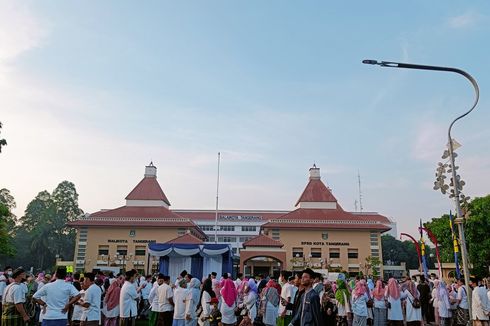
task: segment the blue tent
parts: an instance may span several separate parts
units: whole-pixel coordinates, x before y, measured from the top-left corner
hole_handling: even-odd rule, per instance
[[[192,275],[200,280],[212,272],[215,272],[219,274],[232,272],[233,260],[232,247],[228,244],[180,244],[158,243],[148,243],[149,255],[159,257],[159,272],[165,275],[169,275],[172,280],[178,277],[181,271],[186,270]]]

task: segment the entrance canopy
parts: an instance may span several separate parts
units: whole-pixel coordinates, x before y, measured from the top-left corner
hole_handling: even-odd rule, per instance
[[[159,272],[165,275],[169,275],[174,281],[184,269],[185,270],[200,280],[212,272],[219,274],[232,272],[232,247],[228,244],[195,244],[173,243],[148,243],[149,255],[159,257]]]

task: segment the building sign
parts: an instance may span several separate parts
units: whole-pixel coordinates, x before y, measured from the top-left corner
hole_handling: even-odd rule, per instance
[[[263,219],[262,216],[248,215],[220,215],[219,218],[220,220],[229,221],[235,221],[239,220],[246,221],[260,221]]]
[[[302,240],[301,245],[307,245],[326,246],[348,246],[351,244],[348,242],[320,242],[322,241],[316,242],[307,241],[303,241]]]
[[[128,240],[126,239],[108,239],[107,241],[110,243],[128,243]],[[133,239],[132,242],[135,243],[153,243],[157,241],[155,240],[145,240]]]
[[[136,233],[136,231],[134,230],[130,230],[129,235],[131,237],[135,237]]]

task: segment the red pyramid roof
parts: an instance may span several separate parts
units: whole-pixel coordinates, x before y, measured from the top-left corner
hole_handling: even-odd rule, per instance
[[[203,241],[189,233],[187,233],[171,240],[170,240],[165,243],[172,244],[203,244]]]
[[[283,247],[284,245],[281,241],[275,240],[263,234],[261,234],[243,243],[243,247],[251,246],[254,247]]]
[[[155,177],[146,177],[141,180],[133,190],[127,195],[126,200],[163,200],[166,204],[170,206],[170,204],[167,198]]]
[[[310,180],[297,202],[295,206],[296,206],[301,202],[337,202],[337,200],[330,191],[320,179],[310,179]]]

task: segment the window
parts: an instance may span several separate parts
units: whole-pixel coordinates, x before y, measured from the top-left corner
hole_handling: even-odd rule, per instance
[[[178,228],[177,231],[178,236],[181,236],[185,234],[186,233],[186,229],[184,228]]]
[[[213,225],[200,225],[200,227],[202,230],[203,231],[213,231],[215,230]]]
[[[312,248],[311,251],[311,257],[314,258],[321,258],[322,255],[321,248]]]
[[[251,239],[253,237],[248,236],[244,236],[246,237],[239,237],[239,242],[245,242]]]
[[[256,226],[243,226],[241,227],[242,231],[247,232],[255,232],[256,230]]]
[[[280,240],[280,230],[278,229],[272,229],[271,232],[271,236],[273,240]]]
[[[237,248],[232,248],[232,251],[235,256],[237,253]]]
[[[144,246],[137,246],[135,249],[135,256],[145,256],[146,254],[146,250]]]
[[[220,226],[220,231],[235,231],[235,226],[229,225],[222,225],[224,226]]]
[[[348,273],[349,271],[349,277],[354,277],[358,276],[360,271],[359,272],[359,268],[354,268],[350,267]]]
[[[372,245],[370,246],[378,246],[378,241],[377,240],[373,241],[375,240],[371,240],[370,244]]]
[[[99,246],[98,251],[98,255],[101,256],[99,255],[104,255],[108,256],[109,254],[109,246]],[[80,250],[79,251],[80,253]]]
[[[218,237],[218,242],[227,242],[229,243],[236,242],[236,237],[233,237],[226,236],[222,237]]]
[[[78,248],[81,249],[85,249],[86,247],[86,245],[78,245]]]
[[[296,258],[296,257],[300,258],[298,257],[303,257],[303,248],[293,248],[292,251],[292,256]]]
[[[348,258],[351,259],[357,259],[358,257],[358,250],[356,249],[348,249]]]
[[[331,248],[329,251],[329,258],[340,258],[340,249],[336,248]]]
[[[208,236],[208,242],[215,242],[215,237],[213,236]]]
[[[116,251],[118,255],[126,256],[127,254],[127,246],[117,246],[117,251]]]

